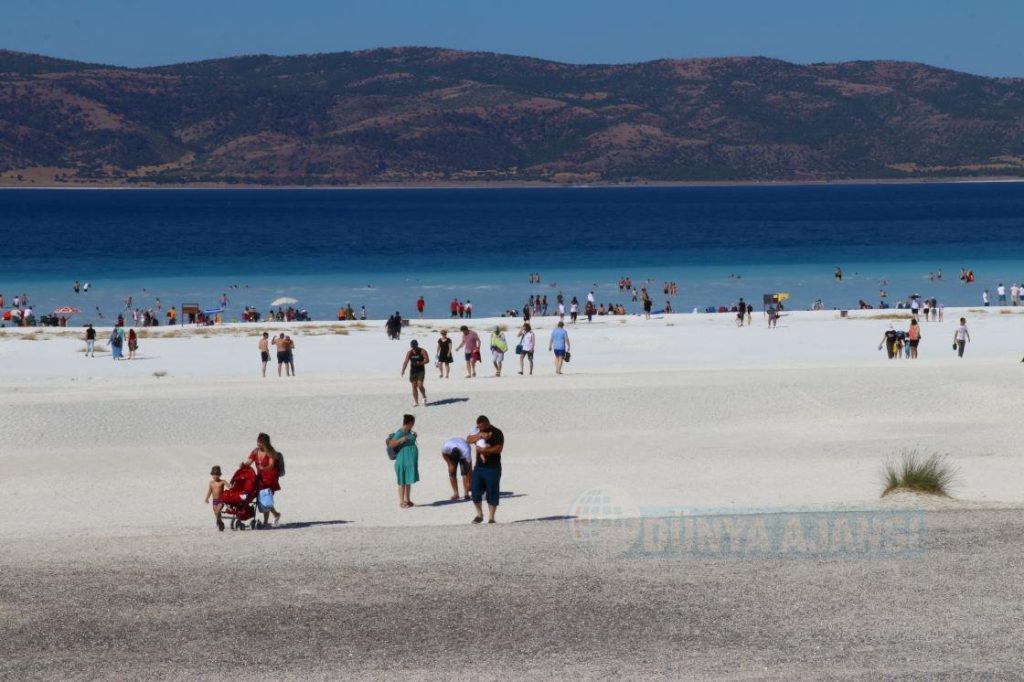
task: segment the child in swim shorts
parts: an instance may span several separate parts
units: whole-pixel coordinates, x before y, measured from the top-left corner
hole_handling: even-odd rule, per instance
[[[221,479],[222,472],[220,466],[213,466],[210,473],[212,479],[209,484],[206,496],[203,503],[211,503],[216,523],[218,530],[223,531],[225,527],[221,517],[221,513],[223,506],[221,497],[228,483]]]

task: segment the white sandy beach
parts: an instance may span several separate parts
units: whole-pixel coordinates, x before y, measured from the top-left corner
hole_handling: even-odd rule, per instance
[[[1024,310],[995,309],[947,310],[944,323],[924,323],[919,361],[890,361],[875,348],[894,311],[792,313],[771,331],[757,314],[752,328],[736,329],[732,315],[676,315],[653,320],[602,317],[570,327],[573,357],[563,376],[554,376],[550,354],[539,352],[534,377],[517,376],[514,366],[498,379],[486,363],[476,379],[467,379],[457,362],[448,381],[428,372],[429,406],[412,410],[408,381],[398,374],[410,338],[418,338],[433,355],[438,328],[458,329],[452,321],[414,321],[398,343],[386,340],[381,322],[345,327],[336,323],[286,324],[144,330],[137,361],[113,362],[108,354],[86,359],[78,330],[1,330],[0,343],[4,445],[0,448],[0,469],[8,512],[0,537],[126,536],[179,531],[215,532],[209,507],[202,504],[210,465],[221,464],[227,476],[248,453],[259,430],[268,432],[288,461],[278,500],[284,523],[352,522],[362,527],[467,524],[473,514],[468,503],[447,504],[450,490],[438,449],[446,437],[466,433],[481,412],[507,433],[502,489],[512,493],[499,508],[499,522],[572,515],[577,496],[594,487],[611,491],[626,514],[651,514],[659,509],[720,510],[839,508],[903,504],[879,499],[881,462],[905,447],[947,453],[960,471],[953,501],[934,502],[939,508],[1024,506],[1019,400]],[[393,471],[380,441],[411,410],[418,416],[421,482],[413,488],[414,509],[399,509]],[[288,329],[296,341],[297,378],[259,377],[256,333],[264,329]],[[953,330],[959,314],[966,314],[973,339],[963,360],[950,350]],[[516,326],[517,320],[474,320],[483,340],[494,323]],[[534,325],[545,350],[553,317]]]

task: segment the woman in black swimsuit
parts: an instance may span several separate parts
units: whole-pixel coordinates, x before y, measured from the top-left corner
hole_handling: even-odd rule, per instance
[[[446,330],[440,331],[441,337],[438,341],[436,353],[439,371],[439,378],[450,378],[450,365],[453,361],[452,350],[452,341],[447,335]]]

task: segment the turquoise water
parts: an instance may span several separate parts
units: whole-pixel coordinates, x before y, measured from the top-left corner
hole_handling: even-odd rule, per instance
[[[637,306],[618,290],[617,279],[628,275],[638,287],[648,280],[656,308],[664,306],[663,281],[676,281],[680,292],[671,302],[678,313],[733,303],[739,296],[758,302],[765,293],[789,291],[791,308],[809,308],[819,297],[827,308],[854,308],[860,298],[877,305],[883,287],[891,303],[916,292],[951,305],[980,305],[982,291],[1024,279],[1024,185],[1014,183],[960,184],[741,187],[525,189],[478,190],[12,190],[0,191],[0,238],[7,247],[0,273],[0,289],[9,304],[15,293],[26,292],[38,312],[69,304],[84,309],[76,321],[97,320],[97,306],[108,319],[132,295],[133,307],[193,303],[213,308],[227,292],[229,319],[246,304],[265,311],[278,296],[292,296],[317,319],[332,319],[340,305],[365,306],[373,319],[398,311],[411,316],[417,296],[426,297],[428,315],[446,317],[450,299],[472,300],[477,317],[521,307],[530,294],[548,295],[552,309],[557,292],[583,300],[591,289],[598,301]],[[956,279],[961,267],[972,268],[977,282],[966,287]],[[91,283],[89,294],[73,294],[74,280]],[[833,281],[834,267],[843,267],[843,283]],[[541,273],[541,285],[528,283],[531,272]],[[944,279],[928,278],[942,269]]]

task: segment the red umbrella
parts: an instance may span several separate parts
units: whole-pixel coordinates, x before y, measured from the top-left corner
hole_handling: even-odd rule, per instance
[[[63,306],[55,309],[54,312],[55,315],[66,315],[68,316],[80,313],[81,311],[80,309],[70,306]]]

